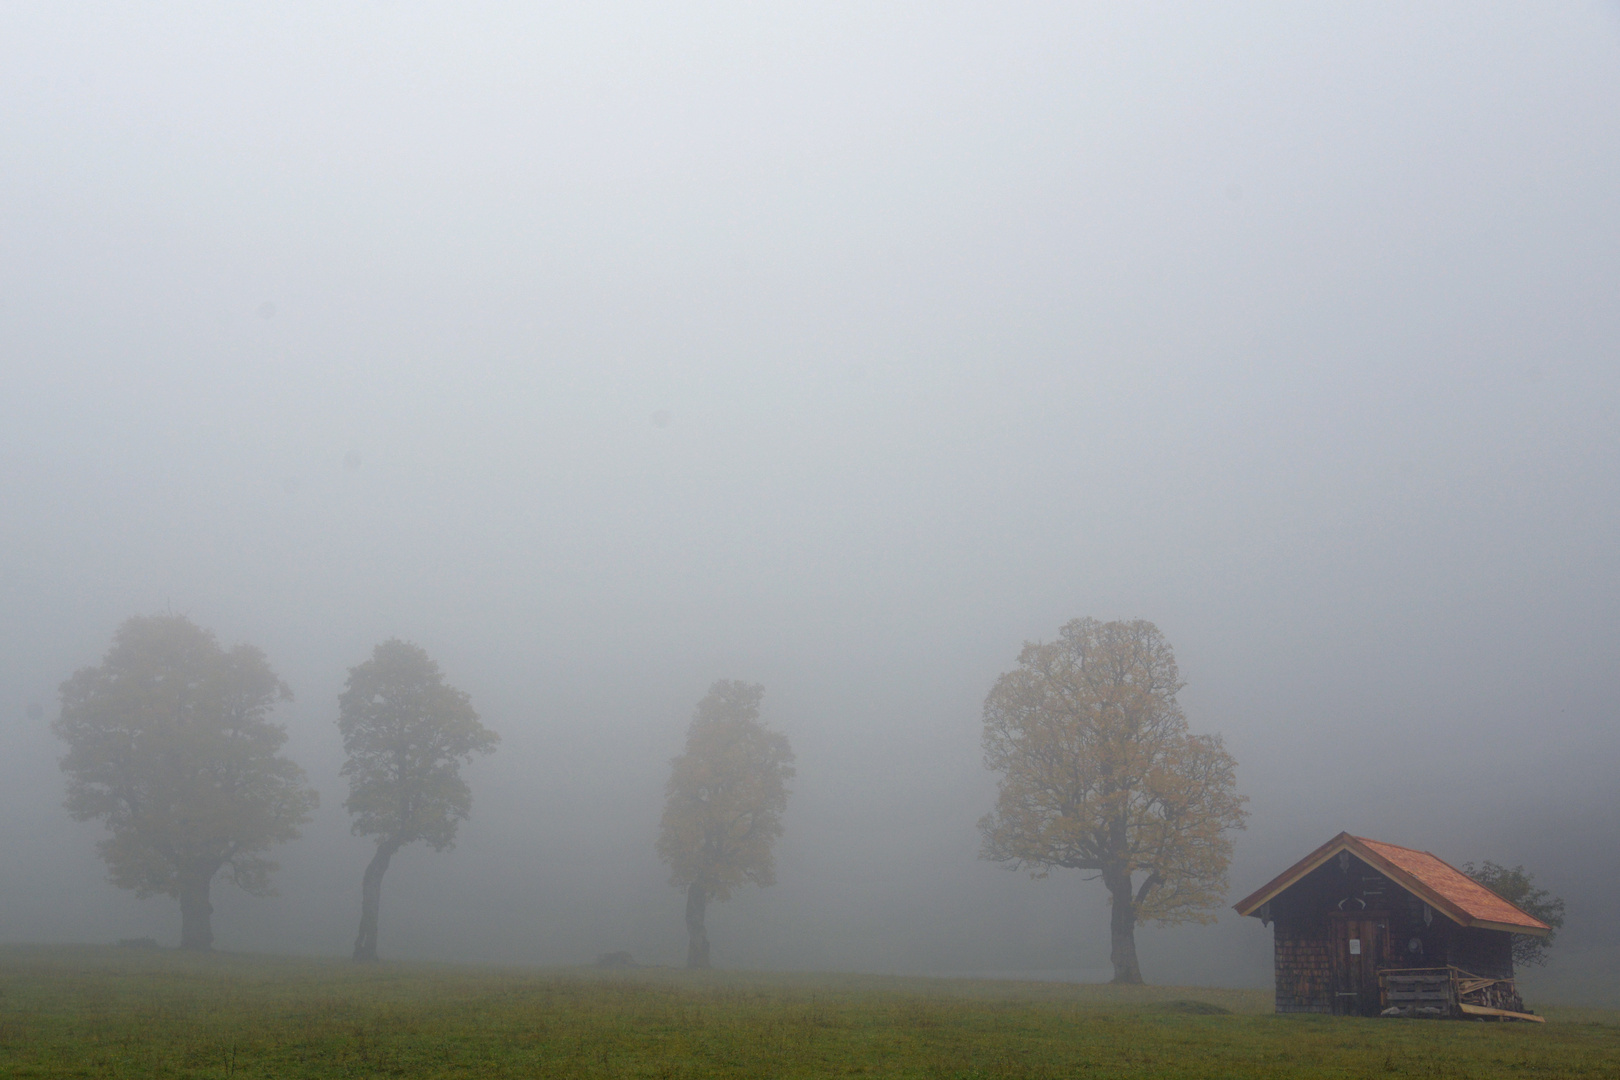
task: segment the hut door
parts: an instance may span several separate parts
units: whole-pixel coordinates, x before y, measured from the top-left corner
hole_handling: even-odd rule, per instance
[[[1380,968],[1389,966],[1388,916],[1380,912],[1332,913],[1330,917],[1333,934],[1333,1013],[1341,1015],[1376,1015],[1381,1006],[1377,973]]]

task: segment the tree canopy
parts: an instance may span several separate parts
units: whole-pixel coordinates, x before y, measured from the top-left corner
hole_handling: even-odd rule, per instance
[[[423,842],[439,851],[452,846],[460,822],[471,813],[471,790],[460,770],[474,755],[492,753],[500,737],[482,724],[466,693],[445,683],[439,667],[420,646],[392,638],[376,646],[371,658],[350,669],[345,690],[340,694],[338,725],[347,756],[341,771],[351,786],[345,806],[353,817],[351,832],[375,839],[378,848],[363,877],[362,922],[355,949],[355,959],[375,959],[380,883],[393,854],[408,843]]]
[[[377,645],[371,658],[350,670],[345,691],[340,695],[338,724],[347,757],[340,773],[349,779],[350,793],[344,805],[353,817],[351,832],[404,844],[421,841],[440,851],[452,846],[458,826],[471,812],[471,792],[460,768],[475,755],[492,753],[500,737],[481,723],[467,693],[445,683],[439,667],[421,647],[395,638]]]
[[[117,629],[113,643],[100,665],[79,670],[61,685],[61,712],[52,729],[69,747],[60,764],[68,779],[67,809],[78,820],[101,819],[111,834],[98,845],[114,883],[141,896],[167,894],[181,899],[183,947],[207,950],[212,944],[210,885],[219,870],[228,869],[232,882],[254,895],[268,895],[275,863],[259,854],[274,844],[295,838],[319,800],[296,763],[278,754],[287,736],[284,728],[268,719],[275,705],[292,697],[259,649],[244,644],[222,651],[213,635],[181,615],[133,617]]]
[[[1016,668],[1000,676],[985,701],[982,745],[986,767],[1001,773],[996,807],[980,821],[983,857],[1041,878],[1055,866],[1093,872],[1104,881],[1112,901],[1112,957],[1116,982],[1141,982],[1133,932],[1138,923],[1210,922],[1226,888],[1226,871],[1233,849],[1229,831],[1244,828],[1244,798],[1236,793],[1235,762],[1217,735],[1193,735],[1175,697],[1183,685],[1171,647],[1151,621],[1100,622],[1089,618],[1070,621],[1053,642],[1025,644]]]
[[[1547,954],[1555,939],[1557,930],[1563,927],[1565,920],[1565,901],[1534,885],[1532,874],[1521,865],[1509,868],[1488,860],[1477,866],[1471,862],[1464,864],[1463,871],[1469,877],[1522,910],[1548,924],[1553,930],[1543,937],[1518,933],[1511,938],[1513,962],[1521,966],[1538,966],[1545,963]]]
[[[763,686],[730,680],[718,680],[699,703],[689,727],[684,752],[673,760],[656,850],[671,869],[670,884],[688,889],[689,966],[708,966],[708,943],[703,915],[709,899],[724,901],[740,885],[768,886],[775,882],[773,844],[782,831],[781,817],[785,809],[794,758],[787,737],[766,727],[758,718]]]

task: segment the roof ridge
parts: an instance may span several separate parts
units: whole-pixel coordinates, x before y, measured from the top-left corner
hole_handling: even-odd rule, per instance
[[[1383,847],[1394,848],[1398,850],[1409,851],[1427,855],[1439,859],[1433,853],[1425,849],[1419,849],[1393,843],[1347,833],[1351,837],[1364,843],[1374,844]]]

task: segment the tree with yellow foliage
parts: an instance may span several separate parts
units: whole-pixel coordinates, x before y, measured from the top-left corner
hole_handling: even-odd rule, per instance
[[[687,967],[709,968],[709,942],[704,921],[709,900],[726,900],[734,888],[749,883],[762,887],[774,884],[773,844],[783,830],[780,821],[789,792],[785,782],[795,774],[788,738],[767,728],[758,718],[763,686],[719,679],[699,703],[689,728],[684,753],[673,760],[657,847],[658,854],[671,868],[671,884],[688,890],[685,917],[689,938]]]
[[[1053,643],[1025,643],[1016,669],[1001,675],[985,701],[983,743],[985,766],[1002,774],[995,809],[980,821],[983,857],[1043,878],[1054,866],[1087,871],[1102,879],[1111,899],[1111,959],[1116,983],[1142,983],[1133,932],[1138,923],[1212,922],[1211,910],[1222,902],[1233,844],[1228,832],[1244,827],[1246,799],[1235,792],[1235,761],[1217,736],[1192,735],[1175,695],[1183,686],[1171,647],[1151,621],[1106,622],[1087,618],[1068,622]]]

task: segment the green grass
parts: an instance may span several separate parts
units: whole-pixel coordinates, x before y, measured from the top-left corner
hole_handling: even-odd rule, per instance
[[[148,949],[0,947],[0,1077],[810,1077],[814,1076],[957,1077],[1613,1077],[1620,1074],[1620,1012],[1550,1009],[1547,1025],[1276,1017],[1264,992],[846,976],[483,968],[228,955],[195,957]]]

